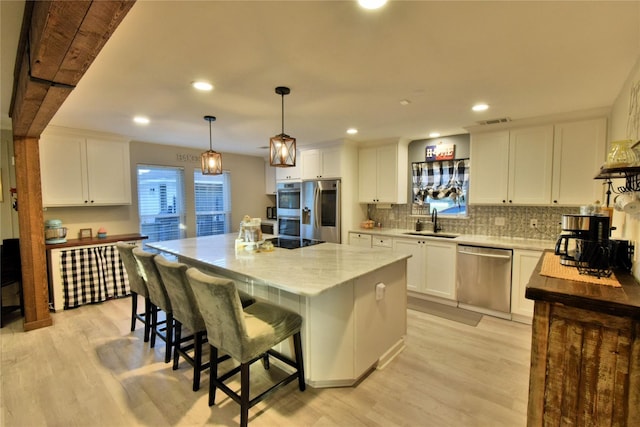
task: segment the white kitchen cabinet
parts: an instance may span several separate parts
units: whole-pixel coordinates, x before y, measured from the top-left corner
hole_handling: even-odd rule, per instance
[[[314,179],[341,178],[341,151],[339,147],[315,149],[301,151],[302,168],[302,179]]]
[[[413,255],[407,261],[407,290],[448,300],[455,300],[456,249],[457,245],[451,242],[444,242],[428,239],[423,240],[395,238],[393,243],[395,252]]]
[[[372,247],[376,248],[380,248],[392,250],[393,248],[393,238],[388,236],[374,235],[372,237]]]
[[[551,190],[553,151],[553,125],[546,125],[473,135],[471,141],[470,202],[476,204],[501,204],[540,205],[549,204],[551,199]]]
[[[265,194],[273,195],[276,194],[276,168],[270,166],[268,159],[265,163]]]
[[[554,156],[552,190],[552,203],[560,205],[580,205],[592,203],[597,200],[603,201],[603,189],[602,182],[592,178],[606,160],[606,118],[593,119],[556,124],[554,128]]]
[[[112,137],[94,136],[77,132],[48,131],[43,134],[39,144],[42,193],[43,207],[68,206],[123,205],[131,203],[129,147],[128,140]]]
[[[542,254],[541,251],[513,249],[512,270],[511,308],[512,320],[530,324],[532,323],[534,305],[534,301],[525,298],[525,294],[526,286]]]
[[[359,149],[359,203],[387,203],[402,204],[407,203],[407,186],[408,178],[407,174],[408,162],[407,147],[402,144],[390,144],[381,146]]]
[[[372,236],[368,234],[364,234],[351,232],[349,234],[349,245],[361,247],[366,248],[372,248]]]
[[[277,167],[275,172],[276,176],[276,181],[293,181],[301,179],[301,159],[300,152],[298,149],[296,152],[296,166],[290,167]]]
[[[394,238],[393,243],[393,250],[399,253],[412,255],[407,260],[407,291],[421,292],[423,287],[424,279],[424,271],[425,265],[424,258],[425,248],[424,241],[413,239]]]

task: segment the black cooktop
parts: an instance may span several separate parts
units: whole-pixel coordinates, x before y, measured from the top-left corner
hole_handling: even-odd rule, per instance
[[[318,244],[325,243],[325,241],[302,238],[293,238],[275,237],[277,238],[266,239],[269,241],[276,247],[290,249],[296,249],[302,247],[310,246]]]

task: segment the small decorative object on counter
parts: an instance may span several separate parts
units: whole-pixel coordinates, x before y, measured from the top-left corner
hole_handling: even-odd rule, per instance
[[[372,220],[366,220],[361,222],[360,227],[364,229],[373,229],[374,227],[375,222]]]
[[[415,225],[415,231],[422,231],[422,225],[423,225],[419,218],[416,222]]]
[[[104,227],[100,227],[97,232],[97,237],[100,238],[106,238],[107,236],[107,231]]]
[[[611,142],[611,147],[607,155],[607,160],[605,164],[605,168],[619,168],[635,166],[639,162],[635,152],[632,148],[632,140],[620,140]]]
[[[254,251],[258,249],[263,240],[261,228],[261,218],[252,218],[248,215],[245,215],[242,220],[239,229],[239,234],[236,240],[236,249],[243,249],[247,251]]]

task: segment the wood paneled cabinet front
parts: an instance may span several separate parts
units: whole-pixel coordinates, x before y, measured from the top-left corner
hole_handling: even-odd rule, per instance
[[[43,207],[70,206],[122,205],[131,204],[131,195],[129,141],[115,137],[106,137],[86,135],[75,132],[44,132],[39,143],[42,193]]]

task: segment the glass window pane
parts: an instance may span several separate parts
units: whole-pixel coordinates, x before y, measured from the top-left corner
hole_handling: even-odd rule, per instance
[[[185,219],[183,172],[182,168],[142,165],[138,165],[137,169],[138,185],[138,201],[140,221],[140,233],[147,236],[149,242],[178,239],[185,237]]]
[[[231,217],[230,186],[230,175],[227,171],[220,175],[203,175],[200,170],[194,170],[194,177],[195,204],[196,218],[196,236],[202,236],[228,233],[231,229],[230,223]]]

